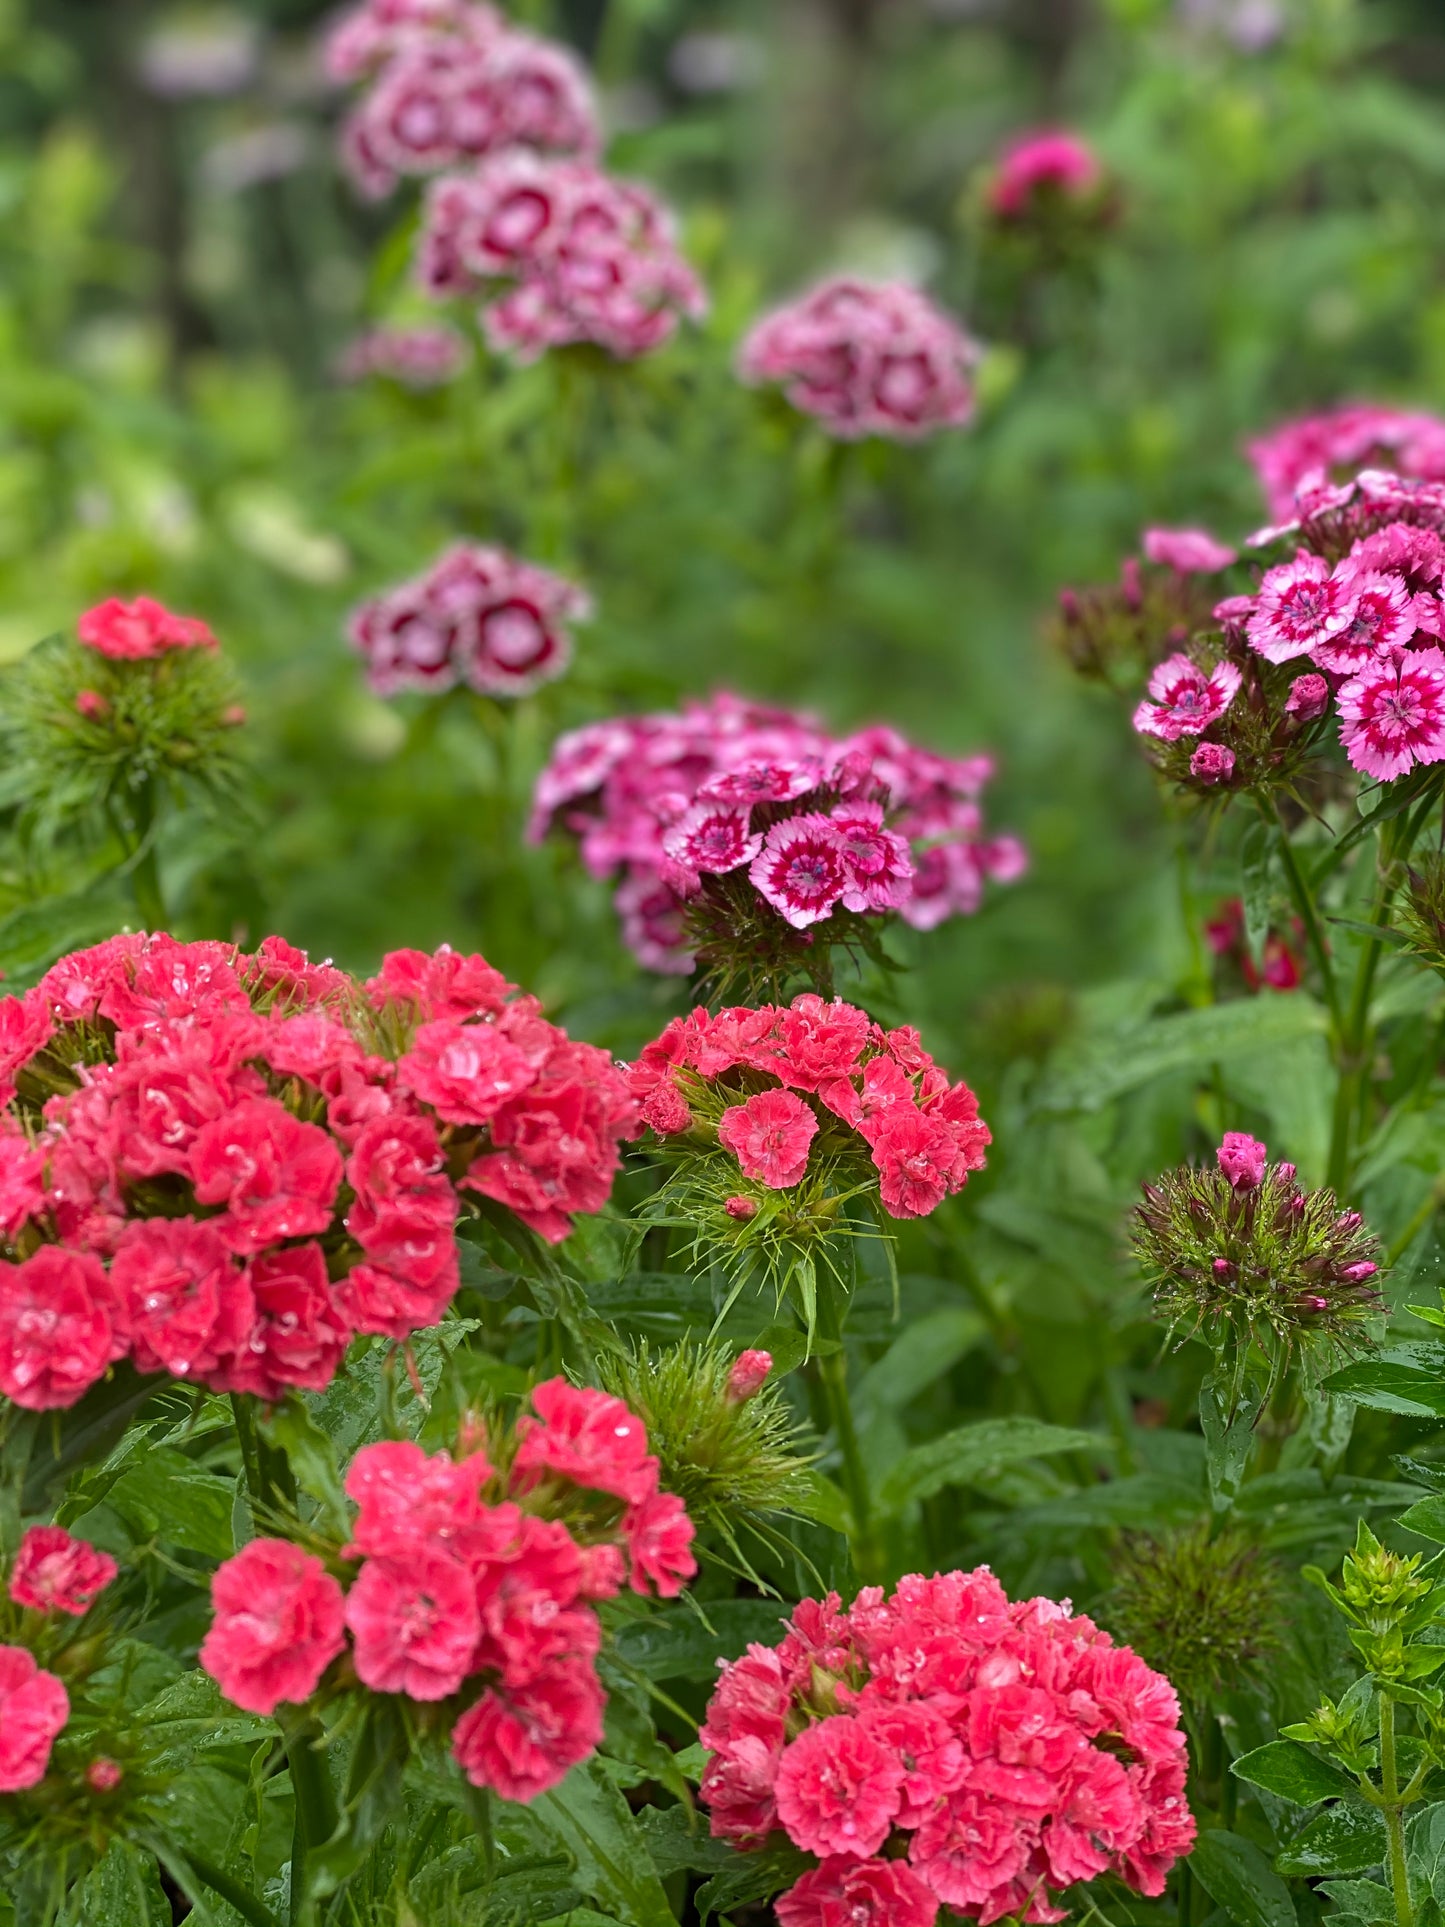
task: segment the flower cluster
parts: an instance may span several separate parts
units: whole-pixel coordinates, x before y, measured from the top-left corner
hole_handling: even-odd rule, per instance
[[[883,1209],[896,1220],[928,1215],[982,1166],[991,1133],[979,1117],[977,1099],[964,1082],[951,1083],[910,1026],[887,1031],[850,1004],[805,993],[788,1006],[726,1009],[714,1016],[700,1008],[672,1021],[627,1072],[643,1121],[678,1156],[722,1158],[731,1215],[745,1225],[769,1192],[790,1191],[810,1175],[815,1182],[838,1171],[878,1183]]]
[[[1402,411],[1380,405],[1355,403],[1281,424],[1249,444],[1248,451],[1274,517],[1289,517],[1299,489],[1317,481],[1347,479],[1363,468],[1379,466],[1419,480],[1445,481],[1445,420],[1420,412]]]
[[[212,1587],[214,1619],[200,1651],[201,1663],[235,1704],[267,1716],[281,1703],[307,1701],[343,1652],[363,1688],[442,1708],[454,1755],[471,1782],[513,1800],[528,1801],[555,1784],[600,1744],[605,1696],[595,1670],[602,1632],[594,1606],[629,1586],[671,1598],[693,1577],[692,1526],[682,1501],[662,1491],[644,1426],[619,1399],[554,1378],[532,1392],[534,1412],[480,1449],[430,1455],[409,1441],[374,1444],[356,1453],[345,1482],[357,1510],[348,1543],[332,1548],[329,1561],[286,1540],[256,1539],[216,1572]]]
[[[24,1645],[0,1644],[0,1793],[14,1793],[37,1785],[45,1775],[54,1742],[70,1718],[70,1700],[62,1679],[39,1665],[33,1653]],[[40,1616],[84,1617],[96,1597],[116,1578],[117,1566],[111,1557],[55,1525],[27,1529],[9,1572],[8,1593],[13,1604]]]
[[[830,435],[843,440],[877,436],[910,441],[970,421],[974,406],[972,371],[979,351],[957,323],[916,288],[901,282],[874,284],[850,278],[834,278],[760,320],[746,338],[739,353],[739,373],[746,382],[781,384],[792,407],[819,418]]]
[[[506,285],[481,311],[489,344],[530,361],[552,347],[591,342],[621,360],[631,360],[666,343],[683,317],[701,318],[707,307],[703,286],[678,251],[669,215],[648,191],[581,160],[550,160],[520,147],[495,156],[471,173],[445,175],[430,185],[417,262],[423,292],[439,300]]]
[[[1082,1616],[1047,1598],[1011,1603],[988,1568],[901,1579],[892,1597],[870,1586],[844,1611],[836,1594],[802,1603],[777,1647],[754,1646],[722,1672],[699,1737],[712,1754],[700,1785],[715,1835],[757,1848],[777,1829],[820,1863],[774,1904],[782,1927],[932,1927],[940,1905],[988,1925],[1011,1915],[1027,1922],[1061,1922],[1056,1893],[1109,1872],[1143,1895],[1160,1896],[1173,1860],[1190,1849],[1196,1829],[1185,1800],[1186,1750],[1176,1697],[1168,1681]]]
[[[1378,1245],[1357,1211],[1342,1208],[1332,1190],[1307,1191],[1297,1184],[1294,1164],[1269,1161],[1265,1144],[1243,1133],[1227,1132],[1210,1168],[1183,1167],[1146,1185],[1132,1226],[1134,1253],[1155,1284],[1155,1307],[1162,1320],[1209,1344],[1219,1355],[1229,1351],[1240,1368],[1257,1352],[1272,1375],[1282,1370],[1296,1344],[1324,1358],[1360,1342],[1368,1320],[1380,1312]]]
[[[499,1202],[549,1241],[567,1236],[573,1214],[602,1208],[634,1113],[625,1083],[604,1052],[568,1039],[479,956],[394,952],[366,987],[270,937],[249,957],[226,944],[125,935],[62,959],[31,992],[0,1001],[0,1241],[0,1393],[33,1410],[71,1405],[121,1357],[139,1369],[277,1400],[291,1387],[323,1388],[358,1332],[403,1338],[439,1320],[457,1285],[456,1225],[469,1193]]]
[[[463,544],[448,549],[424,574],[363,603],[352,615],[349,632],[352,644],[366,660],[369,684],[380,696],[407,689],[436,693],[464,683],[488,697],[517,698],[562,675],[571,659],[572,642],[567,623],[587,619],[592,607],[584,591],[567,580],[498,548]]]
[[[1162,655],[1180,650],[1208,622],[1219,595],[1207,578],[1236,559],[1235,553],[1204,530],[1150,528],[1143,533],[1143,556],[1124,559],[1117,584],[1061,589],[1052,637],[1080,675],[1111,684],[1137,678],[1156,665]]]
[[[578,837],[586,868],[596,877],[621,876],[616,900],[629,946],[648,969],[684,974],[740,938],[763,954],[777,948],[805,949],[835,932],[843,942],[890,910],[921,930],[978,908],[986,878],[1009,882],[1022,873],[1027,859],[1016,839],[985,837],[979,798],[994,769],[988,756],[954,760],[920,749],[881,724],[844,739],[828,737],[813,718],[720,694],[675,714],[657,713],[592,725],[561,737],[536,787],[532,835],[538,839],[556,824]]]
[[[152,660],[175,650],[214,649],[218,642],[208,626],[198,618],[176,615],[153,599],[142,595],[129,604],[113,597],[83,614],[77,625],[77,636],[83,645],[114,661]]]
[[[447,384],[460,372],[467,358],[467,345],[460,335],[448,327],[380,327],[365,332],[350,343],[338,360],[337,371],[340,380],[357,383],[371,376],[382,376],[417,391]]]
[[[985,195],[989,212],[999,221],[1009,223],[1027,220],[1044,201],[1094,202],[1104,178],[1097,154],[1078,136],[1065,130],[1045,129],[1021,134],[1005,148],[988,183]]]
[[[413,0],[370,0],[335,29],[328,43],[328,69],[338,81],[366,77],[368,87],[343,126],[342,156],[359,190],[373,199],[392,193],[401,177],[432,174],[519,145],[566,155],[592,156],[599,146],[597,114],[588,78],[577,59],[562,45],[509,25],[490,7],[465,3],[430,5]]]

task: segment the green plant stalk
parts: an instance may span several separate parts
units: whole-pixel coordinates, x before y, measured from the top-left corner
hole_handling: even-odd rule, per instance
[[[1333,963],[1314,899],[1299,863],[1287,829],[1280,814],[1277,799],[1275,822],[1279,831],[1278,842],[1291,896],[1305,929],[1307,940],[1316,962],[1334,1030],[1337,1036],[1342,1035],[1343,1021]],[[1268,813],[1261,804],[1262,812],[1268,821]]]
[[[1409,1887],[1402,1802],[1398,1780],[1395,1720],[1395,1702],[1386,1691],[1380,1693],[1380,1753],[1382,1809],[1387,1831],[1389,1871],[1396,1912],[1397,1927],[1414,1927],[1414,1914]]]
[[[160,881],[156,849],[158,802],[154,778],[148,778],[137,793],[135,815],[137,838],[129,866],[131,889],[141,921],[149,932],[166,930],[170,925]]]
[[[846,1353],[842,1348],[841,1321],[834,1283],[827,1279],[818,1295],[818,1328],[820,1336],[838,1347],[818,1357],[818,1371],[828,1415],[841,1456],[844,1481],[854,1525],[855,1556],[864,1578],[873,1578],[872,1508],[870,1485],[854,1421],[848,1384]]]
[[[283,1706],[277,1710],[291,1775],[294,1803],[294,1815],[290,1881],[290,1920],[293,1927],[308,1927],[315,1914],[309,1898],[309,1860],[313,1851],[326,1844],[336,1832],[338,1821],[337,1803],[324,1756],[316,1745],[325,1738],[319,1720],[300,1709]]]

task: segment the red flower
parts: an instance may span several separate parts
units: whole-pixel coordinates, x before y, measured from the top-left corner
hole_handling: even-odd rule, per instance
[[[318,1243],[309,1242],[260,1253],[251,1263],[245,1277],[255,1300],[255,1322],[234,1354],[212,1373],[210,1384],[217,1390],[249,1392],[274,1403],[292,1386],[321,1391],[332,1381],[352,1336],[328,1285],[325,1257]]]
[[[816,1115],[803,1100],[787,1090],[764,1091],[725,1111],[718,1125],[718,1141],[736,1156],[744,1174],[774,1189],[786,1189],[798,1183],[806,1172],[810,1146],[819,1126]]]
[[[327,1231],[342,1175],[342,1159],[326,1131],[297,1119],[273,1098],[248,1099],[198,1133],[190,1156],[197,1200],[229,1207],[222,1233],[237,1252],[255,1252],[278,1240]]]
[[[516,1096],[535,1081],[537,1071],[524,1054],[491,1024],[464,1024],[450,1019],[421,1024],[410,1049],[398,1062],[401,1083],[449,1123],[486,1124],[509,1098]]]
[[[876,1854],[887,1838],[901,1803],[904,1770],[897,1756],[873,1738],[864,1725],[850,1716],[834,1715],[806,1728],[784,1751],[774,1790],[780,1819],[795,1844],[820,1855],[838,1854],[862,1858]]]
[[[527,1802],[556,1785],[602,1741],[604,1695],[589,1661],[566,1661],[545,1669],[523,1687],[490,1690],[457,1721],[452,1737],[452,1752],[472,1785],[491,1788],[504,1799]]]
[[[873,1031],[867,1013],[836,998],[830,1003],[815,994],[803,993],[778,1015],[778,1042],[776,1070],[785,1083],[802,1090],[817,1091],[829,1080],[852,1076]]]
[[[344,1648],[342,1588],[318,1558],[285,1541],[257,1538],[219,1567],[212,1579],[213,1622],[200,1648],[199,1662],[237,1707],[269,1717],[280,1702],[302,1702],[312,1695],[328,1665]]]
[[[136,1369],[204,1380],[248,1339],[257,1313],[251,1287],[213,1224],[182,1218],[137,1220],[126,1227],[117,1247],[110,1278]]]
[[[346,1475],[345,1489],[360,1509],[346,1555],[402,1555],[427,1544],[450,1549],[484,1518],[478,1488],[491,1476],[491,1466],[479,1451],[455,1463],[446,1452],[429,1455],[417,1444],[405,1441],[384,1441],[358,1450]]]
[[[862,1861],[832,1855],[816,1869],[804,1874],[790,1891],[779,1896],[773,1905],[779,1927],[934,1927],[939,1902],[906,1863],[898,1860],[873,1858]]]
[[[25,1408],[40,1410],[74,1405],[118,1354],[111,1312],[111,1291],[105,1272],[94,1256],[46,1244],[21,1265],[0,1265],[0,1391]]]
[[[421,1019],[460,1019],[499,1014],[514,987],[479,954],[463,955],[444,945],[433,955],[416,949],[391,952],[384,957],[380,974],[367,983],[367,991],[379,1008],[390,1002],[411,1003]]]
[[[956,1152],[953,1139],[944,1126],[917,1111],[901,1106],[886,1112],[872,1138],[873,1157],[881,1176],[880,1193],[885,1210],[896,1219],[924,1216],[934,1210],[954,1187],[951,1181]]]
[[[43,1779],[54,1740],[65,1725],[69,1715],[69,1699],[61,1680],[38,1666],[33,1656],[21,1646],[0,1645],[0,1793],[13,1793],[35,1786]]]
[[[499,1672],[505,1685],[520,1685],[560,1661],[594,1657],[600,1644],[600,1626],[594,1613],[578,1604],[585,1574],[581,1550],[563,1522],[519,1514],[512,1508],[498,1508],[489,1524],[510,1529],[490,1532],[471,1549],[483,1634],[475,1659],[476,1668]]]
[[[590,1489],[610,1493],[632,1504],[639,1504],[657,1490],[658,1461],[648,1455],[646,1428],[620,1399],[555,1378],[535,1387],[530,1397],[540,1420],[524,1415],[517,1424],[519,1443],[513,1466],[514,1491],[529,1491],[551,1472]]]
[[[649,1588],[662,1598],[677,1597],[698,1569],[690,1548],[696,1532],[682,1500],[674,1494],[658,1492],[629,1509],[622,1522],[630,1556],[630,1584],[634,1591],[645,1595]]]
[[[120,967],[110,973],[99,1000],[100,1012],[119,1026],[139,1027],[165,1019],[204,1017],[212,1021],[223,1013],[250,1016],[250,1002],[235,968],[236,954],[232,946],[218,942],[183,943],[162,932],[145,939],[142,947],[120,960]]]
[[[76,631],[82,643],[117,661],[151,659],[174,649],[217,646],[215,636],[201,619],[176,615],[151,598],[142,595],[128,604],[114,597],[86,612],[79,620]]]
[[[7,1102],[14,1096],[16,1076],[48,1042],[54,1029],[48,1002],[41,986],[21,996],[11,996],[0,999],[0,1098]]]
[[[72,1537],[63,1527],[55,1525],[31,1527],[24,1535],[10,1575],[9,1596],[18,1605],[45,1613],[59,1612],[78,1617],[86,1614],[95,1596],[113,1582],[118,1570],[115,1560],[84,1541]]]
[[[466,1568],[443,1550],[413,1544],[403,1556],[368,1558],[345,1600],[345,1619],[354,1639],[354,1660],[358,1676],[372,1691],[403,1694],[422,1702],[444,1699],[457,1690],[468,1673],[481,1628],[475,1589]]]
[[[36,1149],[24,1132],[7,1118],[0,1118],[0,1234],[12,1240],[26,1221],[40,1215],[46,1207],[45,1162],[43,1153]]]

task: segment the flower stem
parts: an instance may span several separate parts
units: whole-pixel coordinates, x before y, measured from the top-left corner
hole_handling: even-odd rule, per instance
[[[1335,1034],[1340,1036],[1343,1022],[1332,959],[1312,893],[1300,865],[1283,818],[1276,813],[1281,857],[1292,899],[1305,929],[1307,940],[1316,962]]]
[[[137,793],[135,809],[136,844],[129,863],[131,888],[138,914],[147,931],[154,932],[167,929],[169,921],[160,882],[156,850],[157,804],[156,786],[153,779],[147,779]]]
[[[1409,1887],[1402,1804],[1398,1780],[1395,1722],[1395,1703],[1388,1693],[1380,1694],[1380,1748],[1381,1790],[1384,1797],[1383,1813],[1387,1830],[1389,1871],[1396,1912],[1397,1927],[1414,1927],[1414,1914]]]
[[[283,1705],[276,1710],[287,1752],[294,1798],[294,1818],[290,1881],[290,1919],[293,1927],[302,1927],[312,1916],[308,1892],[310,1855],[333,1837],[338,1821],[336,1800],[327,1763],[316,1743],[325,1737],[319,1721],[299,1708]]]
[[[871,1579],[874,1556],[870,1484],[855,1425],[849,1392],[846,1354],[842,1346],[840,1310],[833,1281],[825,1280],[818,1296],[818,1331],[832,1348],[818,1357],[818,1370],[829,1419],[842,1461],[843,1478],[854,1526],[855,1554],[863,1577]]]

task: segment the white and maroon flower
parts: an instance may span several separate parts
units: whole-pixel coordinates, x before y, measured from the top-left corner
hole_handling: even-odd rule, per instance
[[[1132,720],[1136,730],[1172,743],[1185,735],[1199,735],[1228,710],[1243,681],[1239,668],[1224,660],[1207,673],[1180,652],[1155,667],[1148,681],[1148,699],[1140,703]]]
[[[793,926],[800,930],[829,917],[851,885],[844,840],[828,817],[811,811],[778,823],[767,833],[761,853],[751,862],[750,878],[761,895]]]
[[[1341,739],[1353,767],[1381,780],[1393,780],[1417,764],[1432,764],[1445,759],[1445,655],[1432,647],[1391,660],[1377,661],[1341,688],[1337,701],[1342,722]]]

